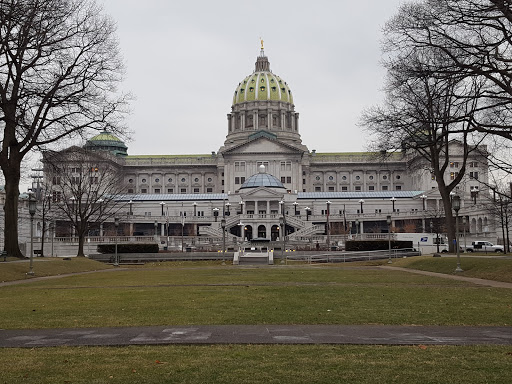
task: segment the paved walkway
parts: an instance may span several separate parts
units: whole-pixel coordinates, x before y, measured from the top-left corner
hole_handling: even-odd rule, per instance
[[[478,285],[482,285],[487,286],[498,288],[507,288],[512,289],[512,283],[503,282],[491,280],[476,278],[454,275],[425,271],[413,269],[397,267],[389,266],[381,266],[378,268],[384,269],[400,271],[417,274],[449,279],[463,281],[473,283]]]
[[[369,326],[309,325],[213,325],[211,326],[164,326],[112,328],[82,328],[31,330],[0,330],[0,347],[22,347],[26,348],[62,346],[108,346],[141,345],[196,344],[349,344],[374,345],[512,345],[512,327],[483,327],[433,326]]]

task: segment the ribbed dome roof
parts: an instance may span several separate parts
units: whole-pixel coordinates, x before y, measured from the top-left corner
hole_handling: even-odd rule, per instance
[[[283,185],[277,178],[272,175],[265,173],[265,167],[261,164],[259,173],[252,176],[243,183],[239,190],[244,189],[263,187],[274,188],[279,188],[286,189]]]
[[[233,105],[240,103],[254,101],[265,101],[269,100],[287,102],[293,104],[293,97],[290,89],[286,82],[270,71],[270,64],[262,49],[260,56],[257,59],[255,71],[240,82],[234,93],[233,101]]]
[[[107,131],[104,131],[99,134],[93,137],[86,142],[84,148],[94,150],[105,150],[111,152],[116,155],[125,156],[127,155],[127,147],[124,142],[115,136],[111,133]]]

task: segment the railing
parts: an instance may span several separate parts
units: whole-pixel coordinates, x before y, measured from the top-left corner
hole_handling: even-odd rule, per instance
[[[332,252],[320,254],[302,254],[298,253],[286,254],[286,262],[291,261],[301,261],[309,263],[309,264],[317,262],[323,263],[336,262],[367,261],[375,260],[379,259],[412,257],[413,256],[419,256],[420,252],[415,250],[412,248],[407,248],[403,249],[392,249],[391,252],[389,250],[369,251],[345,252]]]

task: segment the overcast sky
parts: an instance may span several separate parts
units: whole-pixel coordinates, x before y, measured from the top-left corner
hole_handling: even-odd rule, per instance
[[[232,96],[239,82],[253,72],[262,37],[272,70],[289,84],[293,93],[296,111],[300,113],[299,127],[303,143],[319,152],[337,152],[360,151],[365,149],[365,135],[356,125],[363,109],[382,100],[383,70],[379,64],[383,24],[395,13],[403,0],[319,0],[315,1],[293,0],[254,1],[234,0],[98,0],[117,23],[121,50],[126,63],[127,73],[123,88],[133,93],[136,98],[132,105],[132,113],[128,120],[129,128],[134,132],[133,141],[129,142],[129,154],[196,154],[217,151],[224,141],[227,133],[227,115],[231,109]]]

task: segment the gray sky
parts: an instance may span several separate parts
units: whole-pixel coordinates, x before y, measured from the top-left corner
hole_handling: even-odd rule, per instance
[[[362,151],[365,147],[364,133],[356,125],[363,109],[382,100],[383,70],[379,65],[381,32],[384,23],[395,13],[403,0],[309,0],[239,1],[229,0],[98,0],[118,24],[118,35],[128,74],[122,88],[133,93],[136,98],[132,105],[133,112],[128,121],[129,128],[134,132],[133,141],[128,143],[130,154],[190,154],[217,151],[224,141],[227,133],[226,114],[230,112],[232,97],[238,83],[252,72],[260,47],[259,37],[263,38],[272,70],[289,84],[293,93],[296,111],[300,113],[299,127],[303,142],[308,148],[323,152]]]

